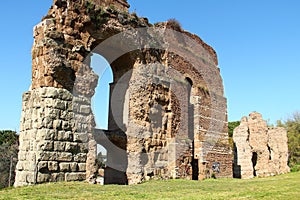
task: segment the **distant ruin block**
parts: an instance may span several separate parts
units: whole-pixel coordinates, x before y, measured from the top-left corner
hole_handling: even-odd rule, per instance
[[[266,121],[262,119],[262,115],[256,112],[254,112],[249,115],[249,118],[245,117],[241,118],[241,124],[235,129],[233,134],[234,148],[234,177],[244,179],[256,177],[263,177],[286,173],[290,170],[287,164],[288,160],[288,143],[287,133],[285,129],[281,127],[268,127]]]

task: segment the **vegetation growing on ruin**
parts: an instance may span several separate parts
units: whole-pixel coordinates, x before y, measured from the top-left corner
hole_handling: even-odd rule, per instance
[[[167,27],[177,31],[182,31],[182,27],[179,21],[173,18],[171,20],[170,18],[167,22]]]

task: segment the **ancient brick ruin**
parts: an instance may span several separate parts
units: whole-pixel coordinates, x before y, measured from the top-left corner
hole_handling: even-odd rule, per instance
[[[55,0],[48,13],[34,29],[34,42],[32,50],[32,84],[30,90],[23,95],[23,105],[21,123],[19,161],[17,166],[15,186],[27,185],[48,182],[87,180],[94,183],[98,172],[97,160],[97,143],[102,145],[108,150],[107,166],[104,172],[105,183],[134,184],[153,178],[169,179],[180,178],[199,180],[212,175],[219,177],[232,177],[232,154],[228,143],[227,124],[227,103],[224,97],[222,80],[219,70],[215,51],[198,37],[183,30],[173,22],[150,24],[146,18],[140,18],[128,12],[128,3],[124,0],[105,1],[87,0]],[[111,97],[108,130],[96,130],[91,103],[100,74],[96,74],[90,66],[91,54],[99,54],[107,59],[113,72],[113,82],[110,86]]]
[[[268,127],[266,121],[263,119],[261,114],[254,112],[249,115],[249,118],[245,117],[242,118],[241,123],[234,131],[233,135],[234,147],[235,145],[234,154],[234,177],[246,179],[256,177],[254,176],[262,177],[275,175],[289,172],[289,168],[287,164],[288,158],[287,133],[285,129],[280,127]]]

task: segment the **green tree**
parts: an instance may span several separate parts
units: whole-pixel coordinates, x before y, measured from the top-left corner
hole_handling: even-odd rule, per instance
[[[240,121],[236,121],[232,122],[228,122],[228,129],[229,137],[232,137],[233,136],[233,132],[236,127],[240,125]]]
[[[281,120],[277,121],[277,126],[286,128],[287,129],[288,137],[289,158],[289,165],[292,169],[294,171],[300,170],[300,123],[300,112],[294,112],[287,120],[283,122]]]
[[[7,131],[0,131],[0,189],[6,187],[13,184],[15,175],[15,168],[17,163],[18,151],[18,135],[13,131],[9,131],[5,130]]]
[[[18,136],[15,131],[5,130],[4,131],[0,131],[0,145],[7,144],[7,145],[11,145],[17,142],[18,140]]]
[[[232,122],[228,122],[228,128],[229,142],[232,148],[233,148],[233,138],[232,140],[233,133],[235,128],[240,125],[240,121],[236,121]]]

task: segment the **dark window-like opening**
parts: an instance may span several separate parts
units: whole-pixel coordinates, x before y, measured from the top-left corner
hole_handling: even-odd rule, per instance
[[[195,153],[194,134],[194,106],[191,102],[192,92],[193,83],[191,79],[187,77],[185,80],[186,80],[187,90],[187,97],[188,115],[188,138],[192,140],[193,141],[192,144],[192,164],[191,162],[192,168],[192,179],[194,180],[198,180],[199,176],[199,163],[198,165],[199,160],[195,158]]]
[[[252,153],[252,157],[253,171],[253,175],[256,176],[256,172],[255,167],[257,163],[258,156],[256,152],[254,152]]]
[[[188,135],[189,139],[194,140],[194,106],[191,102],[191,98],[192,92],[193,83],[191,79],[190,78],[186,78],[187,90],[187,97],[188,113]]]
[[[267,145],[269,153],[269,160],[272,160],[272,157],[271,152],[272,154],[271,149],[269,145]]]
[[[242,166],[238,165],[238,155],[236,143],[234,143],[234,155],[233,170],[233,177],[236,178],[241,178],[241,167]]]
[[[197,159],[195,159],[194,150],[194,141],[193,144],[193,152],[192,167],[192,180],[198,180],[199,178],[199,160]]]

